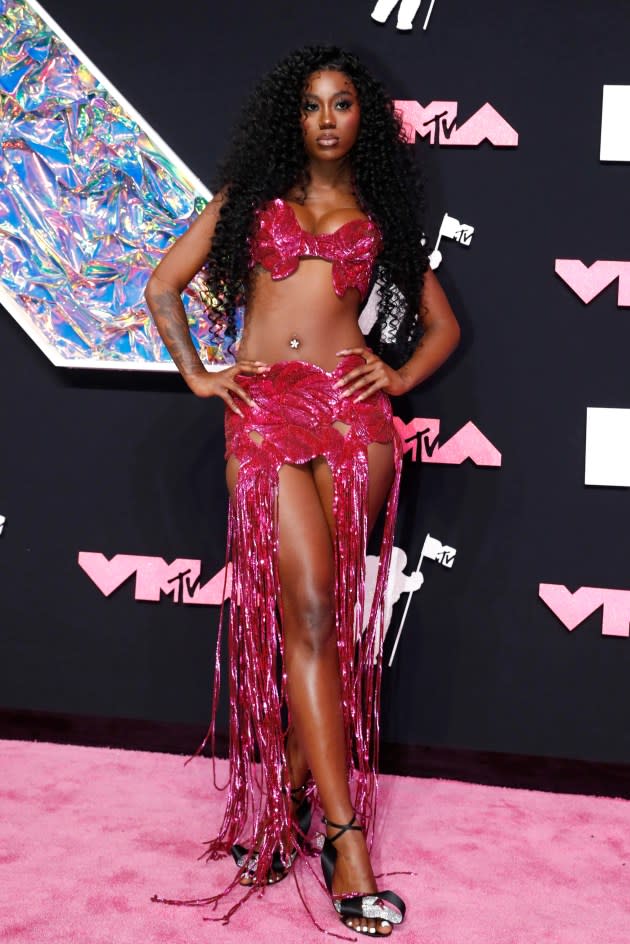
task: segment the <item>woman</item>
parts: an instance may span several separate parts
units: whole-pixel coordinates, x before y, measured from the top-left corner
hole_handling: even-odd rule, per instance
[[[392,102],[355,56],[336,47],[307,47],[288,56],[261,82],[248,104],[213,199],[155,269],[145,295],[162,338],[190,389],[199,397],[220,396],[226,403],[227,481],[230,494],[229,550],[233,568],[230,616],[230,785],[222,829],[207,851],[210,858],[233,851],[240,883],[254,888],[283,879],[303,845],[317,795],[328,833],[321,856],[326,883],[341,919],[358,933],[386,936],[404,915],[404,903],[391,892],[378,892],[368,852],[375,796],[383,594],[391,550],[401,459],[389,398],[409,391],[435,371],[456,347],[460,331],[448,301],[430,270],[422,243],[421,192]],[[211,374],[204,369],[189,335],[180,293],[204,264],[210,292],[228,335],[236,333],[236,309],[245,303],[246,315],[236,365]],[[386,504],[379,573],[367,629],[362,630],[366,541],[381,509]],[[358,326],[359,308],[375,282],[380,293],[370,349]]]

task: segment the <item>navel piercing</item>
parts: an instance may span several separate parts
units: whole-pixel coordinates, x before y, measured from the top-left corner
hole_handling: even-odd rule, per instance
[[[289,341],[289,346],[290,348],[295,350],[299,348],[301,344],[301,341],[295,336],[293,336]]]

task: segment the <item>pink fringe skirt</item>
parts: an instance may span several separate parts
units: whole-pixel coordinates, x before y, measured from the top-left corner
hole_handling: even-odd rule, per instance
[[[245,418],[226,410],[226,457],[234,455],[240,462],[236,488],[229,507],[228,558],[233,566],[228,641],[230,719],[229,740],[229,778],[224,816],[218,836],[207,843],[207,859],[226,855],[237,841],[257,851],[256,880],[264,885],[275,852],[288,864],[297,847],[296,828],[291,814],[285,740],[290,714],[284,670],[277,517],[279,470],[284,463],[304,463],[322,455],[328,462],[334,483],[335,547],[335,620],[340,670],[349,782],[356,811],[371,838],[376,800],[383,627],[383,601],[392,548],[401,469],[401,443],[393,425],[390,398],[380,392],[359,403],[339,396],[332,384],[363,359],[354,354],[344,358],[332,373],[300,360],[275,363],[267,374],[256,377],[242,375],[237,379],[258,405],[252,409],[239,400]],[[377,581],[369,618],[364,620],[368,479],[367,446],[372,442],[393,443],[395,474],[386,505]],[[208,735],[214,743],[214,721],[218,697],[221,635],[219,631],[213,702],[213,721]],[[336,421],[349,427],[344,433],[334,426]]]

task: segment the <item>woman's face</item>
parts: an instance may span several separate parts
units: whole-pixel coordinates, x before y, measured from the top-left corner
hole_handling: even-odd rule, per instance
[[[321,161],[339,160],[347,155],[356,141],[360,124],[360,108],[357,90],[349,77],[342,72],[334,70],[323,70],[312,73],[308,78],[302,100],[302,124],[306,151],[309,158]]]

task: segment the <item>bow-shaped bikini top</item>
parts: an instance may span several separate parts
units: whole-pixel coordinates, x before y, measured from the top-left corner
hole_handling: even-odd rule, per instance
[[[292,207],[280,197],[269,202],[257,212],[257,228],[250,244],[250,267],[260,264],[271,273],[272,280],[285,279],[297,270],[301,257],[316,257],[332,262],[332,280],[335,293],[341,298],[350,287],[358,289],[363,300],[368,293],[374,261],[383,246],[379,227],[371,219],[354,219],[345,223],[332,233],[313,234],[302,228]]]

